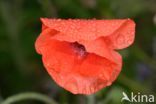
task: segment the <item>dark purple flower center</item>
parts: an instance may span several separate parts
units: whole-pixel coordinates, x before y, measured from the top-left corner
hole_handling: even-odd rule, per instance
[[[71,46],[74,48],[74,52],[80,56],[81,57],[83,57],[87,55],[87,52],[85,48],[82,44],[80,44],[77,42],[73,42],[72,44],[71,42]]]

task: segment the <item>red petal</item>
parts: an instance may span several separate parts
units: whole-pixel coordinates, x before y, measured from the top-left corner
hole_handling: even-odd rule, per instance
[[[111,52],[115,55],[114,59],[117,59],[117,63],[111,61],[105,58],[92,53],[89,53],[86,57],[80,58],[74,51],[69,42],[63,42],[50,38],[57,32],[53,30],[49,31],[48,29],[43,31],[43,32],[37,40],[36,43],[36,47],[37,51],[43,55],[43,61],[44,65],[51,76],[58,84],[67,90],[75,94],[90,94],[95,92],[99,90],[104,87],[108,86],[115,80],[119,73],[121,69],[121,59],[120,55],[114,52]]]
[[[67,20],[55,19],[50,19],[42,18],[41,20],[45,26],[46,26],[52,29],[59,31],[61,34],[55,36],[55,38],[64,40],[73,41],[89,40],[90,41],[102,36],[106,36],[110,35],[122,25],[126,20],[127,19],[123,20],[78,20],[80,19],[75,20],[71,19]]]
[[[77,41],[79,42],[85,40],[89,41],[94,40],[100,37],[103,37],[109,47],[115,49],[121,49],[127,47],[133,43],[135,34],[135,24],[132,20],[128,19],[116,20],[78,20],[80,19],[74,20],[70,20],[52,19],[45,19],[41,18],[42,21],[45,26],[55,30],[59,32],[57,36],[56,34],[53,38],[60,40],[68,41],[72,42]]]
[[[124,20],[66,20],[46,19],[42,19],[43,25],[42,32],[36,42],[35,45],[37,52],[43,55],[43,61],[44,65],[51,76],[59,85],[71,92],[75,94],[90,94],[95,92],[106,86],[110,85],[117,77],[121,70],[122,60],[120,55],[112,49],[119,49],[124,48],[133,43],[134,37],[134,29],[135,25],[132,21],[128,19]],[[71,46],[71,42],[77,42],[85,47],[88,54],[82,57],[75,53],[75,49]],[[125,39],[127,41],[121,41]]]
[[[97,38],[97,39],[90,41],[82,41],[81,44],[83,44],[85,47],[87,51],[88,52],[93,53],[97,55],[105,58],[113,62],[118,63],[118,59],[119,60],[117,56],[116,58],[116,52],[109,48],[105,41],[104,42],[103,38]]]
[[[120,49],[125,48],[132,44],[134,42],[135,34],[135,23],[131,20],[129,19],[127,20],[115,31],[110,35],[103,38],[107,44],[109,44],[110,47],[114,49]]]

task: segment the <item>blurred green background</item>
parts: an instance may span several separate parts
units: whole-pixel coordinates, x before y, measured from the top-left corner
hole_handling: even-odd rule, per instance
[[[27,92],[37,92],[46,95],[51,99],[53,99],[59,104],[121,104],[122,93],[124,90],[129,96],[131,92],[137,93],[139,92],[143,94],[151,94],[155,95],[156,91],[156,0],[0,0],[0,102],[5,99],[15,94]],[[101,90],[95,94],[89,96],[81,95],[74,95],[63,89],[58,86],[50,77],[43,66],[41,59],[41,56],[37,54],[34,47],[34,43],[36,39],[41,31],[41,26],[40,17],[61,18],[74,18],[93,19],[91,18],[104,19],[131,18],[136,22],[136,36],[135,43],[130,47],[120,51],[123,57],[123,62],[124,62],[122,70],[117,80],[113,84],[112,86],[105,88]],[[38,101],[30,100],[25,100],[14,104],[45,104]],[[128,104],[128,102],[124,103]]]

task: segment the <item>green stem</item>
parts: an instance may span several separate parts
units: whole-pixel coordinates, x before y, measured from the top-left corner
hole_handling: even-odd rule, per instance
[[[95,98],[94,94],[90,95],[87,96],[88,104],[95,104]]]
[[[3,104],[10,104],[20,101],[30,99],[34,99],[39,101],[44,102],[47,104],[58,104],[53,100],[51,100],[53,99],[48,97],[48,96],[37,93],[31,92],[25,92],[27,93],[23,93],[15,95],[12,96],[7,98],[7,99],[0,103]]]

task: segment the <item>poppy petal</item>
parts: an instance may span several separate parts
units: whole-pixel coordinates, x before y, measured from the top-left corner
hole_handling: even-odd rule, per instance
[[[72,20],[50,19],[42,18],[42,32],[36,41],[35,46],[36,49],[39,54],[42,54],[42,59],[45,67],[50,75],[58,85],[75,94],[90,94],[94,93],[103,88],[110,85],[116,79],[119,74],[121,70],[122,63],[122,59],[119,53],[113,50],[116,49],[120,49],[124,48],[128,46],[133,43],[134,37],[134,29],[135,25],[133,21],[129,19],[117,20]]]
[[[91,94],[96,92],[104,87],[111,85],[111,84],[116,78],[120,72],[121,70],[121,65],[122,63],[121,56],[114,51],[114,53],[116,57],[116,59],[118,59],[117,63],[115,63],[108,59],[104,57],[102,57],[93,53],[88,53],[86,56],[82,57],[76,54],[73,49],[70,42],[55,40],[50,37],[52,37],[51,33],[55,34],[55,31],[49,31],[48,29],[43,31],[38,39],[37,38],[36,44],[36,48],[39,53],[43,55],[43,61],[44,65],[51,76],[55,81],[57,83],[62,87],[71,92],[75,94]]]
[[[71,19],[67,20],[59,19],[53,19],[41,18],[42,23],[46,26],[52,29],[59,31],[61,33],[60,35],[56,35],[55,38],[60,39],[71,41],[75,41],[88,40],[93,40],[100,37],[105,36],[111,35],[114,31],[121,27],[124,22],[128,20],[126,19],[120,20],[89,20]]]
[[[97,39],[90,41],[84,41],[80,43],[83,44],[85,47],[87,51],[88,52],[93,53],[102,57],[104,57],[113,62],[118,63],[118,60],[116,56],[116,52],[114,50],[110,49],[106,43],[103,39],[104,38],[97,38]]]
[[[110,47],[114,49],[122,49],[127,47],[133,43],[134,42],[135,34],[135,24],[132,20],[128,19],[127,19],[121,26],[110,35],[103,38],[107,44],[109,44]]]

